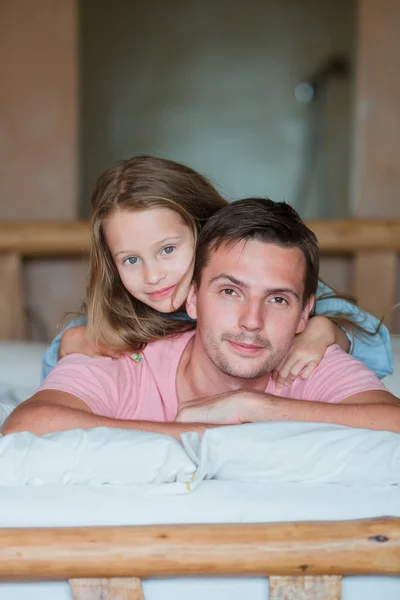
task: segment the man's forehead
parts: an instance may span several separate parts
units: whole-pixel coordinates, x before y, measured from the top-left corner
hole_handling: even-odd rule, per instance
[[[291,248],[283,247],[273,243],[253,240],[240,241],[232,243],[223,243],[210,252],[204,275],[209,279],[213,278],[220,272],[234,275],[239,275],[242,280],[258,283],[271,283],[275,281],[286,282],[290,281],[291,285],[295,285],[298,290],[302,292],[304,287],[305,263],[304,255],[300,248]]]

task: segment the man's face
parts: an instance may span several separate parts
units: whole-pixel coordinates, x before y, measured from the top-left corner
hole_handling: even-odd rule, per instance
[[[187,308],[189,315],[198,321],[197,329],[205,354],[219,370],[230,376],[247,379],[255,379],[274,369],[287,354],[295,335],[304,330],[314,301],[312,296],[303,309],[302,303],[304,287],[305,261],[302,251],[297,248],[283,248],[271,243],[250,240],[229,246],[224,244],[211,253],[209,263],[203,270],[199,289],[192,288],[188,296]]]

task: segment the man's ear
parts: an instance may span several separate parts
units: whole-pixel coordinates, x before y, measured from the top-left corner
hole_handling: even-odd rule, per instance
[[[191,283],[188,294],[186,302],[186,310],[188,315],[193,319],[197,320],[197,292],[196,287],[194,283]]]
[[[310,313],[314,305],[315,301],[315,295],[312,295],[307,301],[302,311],[301,315],[300,320],[297,327],[296,334],[303,332],[307,325],[309,319]]]

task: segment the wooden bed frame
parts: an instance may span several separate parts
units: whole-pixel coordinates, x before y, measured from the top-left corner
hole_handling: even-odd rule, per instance
[[[0,581],[69,580],[74,600],[144,600],[140,578],[198,575],[269,576],[270,600],[339,600],[341,596],[341,576],[370,574],[389,575],[400,574],[400,519],[384,518],[354,521],[308,522],[259,524],[189,525],[20,529],[0,529]]]
[[[311,221],[307,223],[318,237],[322,256],[327,255],[351,255],[353,260],[352,283],[351,291],[358,299],[361,305],[381,318],[396,302],[397,267],[400,250],[400,220],[385,221],[369,220],[345,220],[343,221]],[[0,222],[0,339],[23,339],[25,328],[25,315],[23,299],[22,269],[24,258],[38,258],[75,257],[87,254],[89,247],[89,226],[86,221],[75,222]],[[386,323],[390,326],[390,317]]]
[[[219,525],[191,525],[17,529],[0,529],[0,581],[69,580],[74,600],[143,600],[141,578],[196,575],[269,576],[270,600],[338,600],[341,596],[341,576],[346,575],[377,574],[400,575],[400,518],[382,518],[356,521],[310,522]],[[374,306],[378,317],[395,304],[397,264],[400,247],[400,221],[349,220],[345,221],[316,221],[308,223],[318,236],[322,255],[351,255],[353,259],[353,292],[364,307]],[[87,254],[89,245],[89,228],[87,222],[0,222],[0,339],[19,339],[25,318],[23,306],[22,269],[24,258],[40,258],[71,257]]]

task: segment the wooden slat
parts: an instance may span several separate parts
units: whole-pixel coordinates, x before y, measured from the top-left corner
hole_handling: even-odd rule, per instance
[[[140,578],[112,578],[108,579],[100,578],[88,578],[86,579],[70,579],[69,582],[72,594],[73,600],[144,600],[144,597]]]
[[[90,243],[89,224],[84,221],[71,222],[0,222],[0,252],[16,252],[24,256],[69,256],[82,254],[88,252]],[[319,240],[321,252],[332,254],[340,254],[366,250],[389,250],[400,252],[400,220],[385,221],[365,220],[311,221],[307,223],[316,234]]]
[[[40,222],[19,222],[0,222],[0,252],[15,251],[26,257],[51,256],[71,256],[84,254],[88,252],[90,239],[89,226],[88,222],[84,221]]]
[[[302,577],[269,577],[269,600],[341,600],[341,576],[306,576]]]
[[[353,293],[358,299],[362,307],[379,318],[385,315],[396,304],[397,276],[398,260],[395,252],[369,252],[359,253],[355,255],[353,266]],[[391,325],[393,314],[389,314],[384,322],[389,327]]]
[[[49,528],[35,529],[14,528],[0,530],[0,580],[55,580],[69,578],[104,577],[140,577],[194,575],[287,575],[294,576],[319,575],[400,574],[400,518],[354,521],[251,524],[147,526],[128,527]]]
[[[0,255],[0,339],[13,340],[24,339],[26,330],[25,316],[23,306],[22,273],[22,264],[20,256],[17,253],[13,252],[8,254]]]

